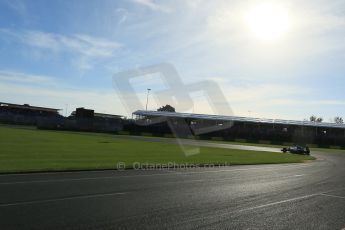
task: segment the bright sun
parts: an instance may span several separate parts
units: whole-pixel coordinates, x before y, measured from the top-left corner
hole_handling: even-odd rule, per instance
[[[250,29],[259,39],[267,41],[271,41],[281,37],[287,32],[290,26],[290,21],[288,13],[285,8],[278,5],[268,4],[263,4],[257,6],[253,8],[245,15],[245,19]]]

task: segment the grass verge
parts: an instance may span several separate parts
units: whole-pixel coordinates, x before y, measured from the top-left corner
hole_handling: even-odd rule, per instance
[[[174,144],[141,141],[116,138],[112,135],[107,134],[87,135],[80,133],[74,133],[59,131],[52,131],[21,129],[5,127],[0,127],[0,173],[17,172],[46,171],[79,170],[106,169],[116,169],[117,162],[124,162],[127,168],[131,168],[134,162],[154,164],[167,164],[171,163],[178,164],[225,164],[229,165],[250,164],[291,163],[296,163],[314,159],[314,157],[277,153],[237,150],[216,148],[200,147],[200,154],[192,156],[186,157],[178,145]]]

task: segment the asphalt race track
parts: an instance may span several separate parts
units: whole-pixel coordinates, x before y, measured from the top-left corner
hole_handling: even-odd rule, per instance
[[[45,173],[0,175],[0,229],[166,229],[341,229],[345,227],[345,153],[315,153],[317,161],[300,164],[262,165],[166,170],[87,171],[81,172]]]

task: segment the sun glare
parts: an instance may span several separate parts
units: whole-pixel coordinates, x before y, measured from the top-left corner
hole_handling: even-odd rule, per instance
[[[286,34],[288,30],[290,25],[290,21],[289,16],[287,10],[283,7],[277,5],[269,4],[261,4],[263,5],[258,5],[249,10],[245,16],[246,23],[247,23],[250,29],[255,35],[259,39],[267,41],[271,41],[281,37]]]

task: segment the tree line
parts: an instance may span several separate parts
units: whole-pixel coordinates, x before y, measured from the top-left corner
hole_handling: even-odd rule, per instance
[[[309,120],[312,122],[323,122],[323,118],[322,117],[318,117],[314,115],[313,115],[311,116],[310,116]],[[339,124],[343,124],[344,122],[343,118],[339,116],[337,116],[333,118],[332,121],[333,122]]]

